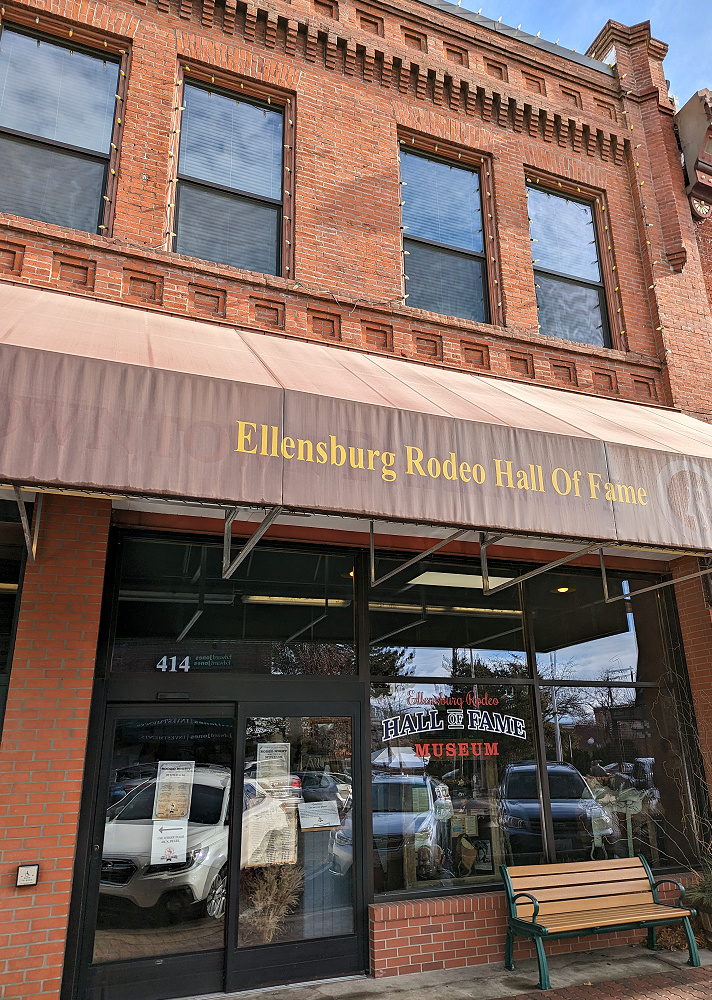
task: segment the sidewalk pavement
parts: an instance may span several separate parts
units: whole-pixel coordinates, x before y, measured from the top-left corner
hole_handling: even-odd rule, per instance
[[[363,976],[273,987],[230,994],[209,994],[192,1000],[351,1000],[500,1000],[505,997],[514,1000],[712,1000],[712,951],[700,949],[702,967],[693,969],[686,965],[687,952],[650,952],[636,945],[551,956],[548,966],[553,989],[544,993],[536,988],[538,977],[536,960],[519,961],[515,971],[507,972],[500,963],[375,979]]]

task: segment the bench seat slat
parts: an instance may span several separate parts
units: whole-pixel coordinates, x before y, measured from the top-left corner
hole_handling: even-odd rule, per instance
[[[545,914],[560,913],[567,913],[576,914],[611,909],[611,901],[601,897],[592,899],[584,897],[579,899],[546,901],[540,905],[538,920],[543,921]],[[614,908],[622,908],[655,905],[652,892],[621,895],[615,898]],[[517,903],[517,914],[520,918],[524,913],[530,918],[534,905],[526,899]]]
[[[680,918],[691,915],[691,911],[657,904],[653,904],[643,907],[617,907],[598,910],[587,914],[553,913],[543,917],[539,914],[537,923],[554,933],[589,929],[595,927],[615,926],[620,924],[635,923],[650,920],[659,920]]]

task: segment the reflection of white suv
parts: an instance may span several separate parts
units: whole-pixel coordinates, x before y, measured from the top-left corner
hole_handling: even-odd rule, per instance
[[[186,861],[151,865],[152,819],[156,777],[136,787],[107,810],[104,838],[100,884],[100,893],[105,897],[123,898],[142,908],[153,907],[160,903],[170,912],[177,913],[189,904],[204,902],[209,915],[217,919],[224,915],[225,905],[228,837],[230,771],[225,767],[196,765],[188,820]],[[249,795],[251,782],[245,779],[245,794]]]

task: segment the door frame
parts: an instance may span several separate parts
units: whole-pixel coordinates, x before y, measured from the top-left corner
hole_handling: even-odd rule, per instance
[[[339,967],[336,976],[368,971],[368,876],[365,841],[367,781],[363,781],[364,761],[370,761],[363,734],[368,732],[368,710],[364,687],[357,677],[332,678],[315,676],[275,677],[240,676],[233,673],[216,675],[164,675],[139,678],[128,674],[95,681],[95,711],[90,729],[79,827],[61,1000],[122,1000],[122,996],[147,1000],[159,1000],[168,996],[187,996],[196,956],[192,954],[91,965],[99,889],[98,868],[102,852],[93,849],[103,841],[103,821],[100,793],[108,784],[115,726],[117,718],[175,716],[198,713],[235,719],[233,762],[235,789],[233,811],[242,800],[242,743],[247,709],[273,715],[295,715],[297,704],[304,715],[339,713],[352,718],[352,764],[355,780],[354,810],[360,834],[354,856],[354,934],[342,939],[317,938],[313,942],[293,942],[291,956],[285,961],[285,980],[294,981],[293,970],[303,957],[312,963],[304,978],[335,978],[334,967]],[[252,969],[243,958],[238,971],[230,955],[229,941],[237,942],[235,914],[226,913],[226,943],[224,951],[207,953],[199,963],[201,971],[193,991],[197,994],[244,989],[265,984],[260,974],[268,945],[238,950],[255,956]],[[239,857],[240,844],[235,842],[235,830],[241,836],[241,813],[237,824],[232,816],[229,847],[230,857]],[[341,942],[341,950],[325,956],[323,941]],[[173,994],[166,989],[166,981],[177,983]],[[137,989],[139,983],[146,985],[139,995]],[[230,888],[230,906],[235,894]],[[153,979],[156,989],[148,988]]]
[[[186,995],[185,990],[194,982],[197,993],[222,989],[225,947],[202,954],[193,952],[92,964],[92,955],[99,899],[99,878],[101,865],[105,810],[101,793],[109,785],[116,721],[131,718],[181,718],[188,711],[193,716],[231,719],[233,724],[233,769],[235,760],[236,702],[215,703],[193,702],[189,706],[143,703],[109,704],[106,711],[98,774],[96,804],[88,826],[90,833],[82,917],[83,929],[80,959],[81,995],[96,1000],[119,1000],[137,996],[142,1000],[158,1000],[166,995],[166,982],[175,982],[176,996]],[[229,851],[232,845],[232,830],[229,830]]]

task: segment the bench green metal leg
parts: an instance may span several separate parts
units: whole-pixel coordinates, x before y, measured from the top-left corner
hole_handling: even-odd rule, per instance
[[[652,927],[649,927],[647,937],[647,946],[648,950],[656,951],[660,950],[657,945],[656,938],[656,928]]]
[[[551,989],[548,971],[548,966],[542,939],[538,936],[534,939],[535,943],[539,972],[539,983],[538,985],[541,990],[547,990]]]
[[[685,917],[683,923],[688,944],[689,950],[689,959],[687,964],[694,967],[700,967],[700,959],[693,931],[688,917]]]
[[[507,931],[505,947],[505,970],[514,971],[513,952],[514,934],[510,928]]]

